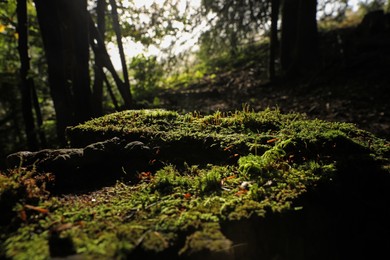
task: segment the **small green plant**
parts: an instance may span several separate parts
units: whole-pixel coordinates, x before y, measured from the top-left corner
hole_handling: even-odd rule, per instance
[[[219,168],[215,167],[214,167],[208,171],[201,177],[200,188],[202,192],[202,193],[206,193],[219,192],[221,187],[221,185],[222,175]]]
[[[265,188],[258,184],[259,183],[255,183],[251,185],[249,191],[249,197],[254,200],[256,201],[260,201],[264,199],[267,192],[266,192]]]
[[[263,155],[259,156],[250,154],[250,155],[242,157],[238,160],[239,170],[243,173],[252,176],[258,176],[264,178],[268,178],[272,172],[276,169],[281,168],[287,164],[283,159],[286,154],[284,149],[292,140],[286,140],[284,141],[280,141],[272,148],[266,151]]]
[[[177,170],[172,166],[168,166],[156,172],[156,174],[154,180],[154,186],[156,190],[163,194],[167,194],[171,193],[176,185],[178,185],[178,180],[179,178]]]

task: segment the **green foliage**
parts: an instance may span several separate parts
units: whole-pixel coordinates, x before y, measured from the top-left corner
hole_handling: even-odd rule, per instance
[[[386,5],[387,3],[388,5],[388,1],[384,0],[374,0],[370,1],[361,1],[359,2],[359,6],[360,12],[367,13],[373,11],[380,10],[384,10]]]
[[[0,156],[3,158],[8,154],[17,149],[23,148],[22,144],[25,139],[25,135],[23,131],[23,127],[22,115],[20,110],[21,102],[21,98],[18,90],[18,86],[17,75],[13,73],[0,72],[0,90],[2,94],[0,97],[0,143],[2,144],[0,147]],[[0,165],[1,168],[1,162]]]
[[[132,58],[130,66],[132,73],[133,77],[132,88],[133,95],[135,99],[140,101],[145,100],[152,102],[152,101],[156,94],[157,89],[161,86],[161,80],[163,73],[161,65],[157,61],[156,57],[146,57],[143,55],[139,55]]]
[[[10,153],[19,150],[26,150],[26,137],[24,131],[24,125],[19,84],[20,84],[19,73],[20,65],[18,49],[17,19],[16,10],[16,1],[2,1],[0,4],[0,91],[2,94],[0,97],[0,143],[2,144],[0,150],[0,156],[3,158]],[[47,84],[46,67],[44,56],[43,47],[34,5],[32,1],[27,1],[28,29],[28,37],[30,65],[30,70],[28,75],[28,79],[32,79],[38,96],[39,104],[43,113],[44,120],[53,117],[54,112],[50,98],[50,91]],[[4,168],[3,161],[1,161],[0,167]]]
[[[200,82],[200,80],[204,79],[205,76],[206,78],[206,69],[201,66],[195,66],[191,69],[189,69],[185,72],[179,72],[172,74],[174,75],[169,75],[163,79],[163,87],[165,88],[172,89],[176,89],[185,88],[192,84],[195,84]]]
[[[186,27],[189,23],[189,6],[187,5],[184,9],[180,7],[177,0],[166,0],[159,3],[148,2],[144,3],[136,3],[133,1],[119,2],[118,4],[119,8],[121,25],[123,34],[124,37],[129,38],[135,42],[139,42],[147,47],[151,45],[159,45],[163,38],[168,36],[172,39],[176,39],[178,33],[182,27]]]
[[[244,44],[238,47],[235,53],[232,53],[225,49],[221,47],[215,50],[208,46],[209,42],[214,42],[212,41],[206,41],[200,45],[200,50],[196,54],[199,64],[195,67],[200,71],[204,71],[204,73],[210,74],[222,71],[226,71],[243,68],[254,67],[265,67],[269,66],[266,64],[268,53],[269,44],[268,39],[264,39],[256,43]]]
[[[0,2],[0,92],[2,93],[0,96],[0,143],[2,144],[0,148],[0,156],[3,157],[15,149],[22,148],[20,147],[15,147],[15,141],[21,143],[23,142],[25,137],[23,131],[22,116],[20,112],[20,96],[18,86],[19,81],[18,78],[19,57],[17,49],[16,18],[15,10],[17,2],[13,1]],[[3,166],[1,161],[0,163],[0,167]]]
[[[236,53],[240,44],[245,43],[252,40],[258,36],[261,30],[267,30],[266,24],[269,20],[270,10],[270,1],[262,1],[248,0],[244,3],[241,1],[231,0],[233,1],[202,1],[202,14],[206,17],[212,15],[216,16],[210,29],[201,36],[201,46],[207,44],[211,49],[216,50],[222,49],[233,54]]]

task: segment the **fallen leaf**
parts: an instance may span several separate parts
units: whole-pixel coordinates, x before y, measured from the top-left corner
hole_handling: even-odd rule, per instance
[[[36,211],[43,214],[47,214],[50,212],[46,209],[42,208],[26,204],[24,207],[28,209]]]

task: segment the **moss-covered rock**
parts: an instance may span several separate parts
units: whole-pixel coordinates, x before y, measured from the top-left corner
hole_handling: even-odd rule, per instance
[[[150,164],[133,168],[127,166],[138,163],[133,160],[121,160],[121,167],[104,168],[94,174],[105,174],[117,183],[112,185],[102,183],[93,191],[78,193],[54,194],[27,203],[21,194],[15,197],[13,206],[7,206],[8,211],[26,209],[22,218],[14,213],[13,228],[1,233],[1,256],[8,258],[43,258],[72,255],[84,258],[115,259],[145,257],[160,259],[341,259],[353,257],[372,257],[376,254],[388,254],[386,247],[389,243],[390,215],[389,143],[355,127],[351,124],[308,120],[300,114],[284,114],[271,110],[253,112],[247,110],[202,116],[198,113],[181,114],[171,111],[159,110],[125,111],[98,118],[67,130],[70,146],[82,147],[116,137],[125,145],[140,142],[151,151]],[[0,175],[1,199],[13,189],[18,194],[18,181],[10,185],[10,180],[23,180],[21,169]],[[93,173],[85,173],[90,181],[94,181]],[[45,187],[36,185],[37,189],[43,191]],[[74,182],[86,179],[75,177]]]

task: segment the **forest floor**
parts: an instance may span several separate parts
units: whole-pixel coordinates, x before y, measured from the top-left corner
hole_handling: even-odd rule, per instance
[[[249,111],[246,106],[242,111],[224,114],[219,112],[203,116],[198,113],[181,114],[175,111],[157,110],[129,110],[107,115],[68,129],[68,135],[71,147],[85,147],[76,149],[46,150],[35,153],[22,152],[8,159],[16,168],[0,176],[0,259],[186,259],[190,260],[235,259],[390,259],[387,249],[390,239],[387,232],[390,228],[390,206],[389,142],[348,124],[333,123],[317,120],[308,120],[296,114],[285,114],[269,109],[256,113]]]
[[[335,78],[315,78],[309,83],[304,84],[282,81],[270,83],[256,78],[256,71],[254,68],[224,73],[213,80],[206,79],[183,90],[164,93],[161,97],[164,107],[186,112],[197,110],[206,114],[216,110],[227,111],[242,108],[243,104],[247,104],[256,111],[268,108],[277,108],[283,112],[297,112],[304,113],[310,118],[317,118],[330,121],[348,122],[356,124],[359,128],[370,131],[380,137],[390,139],[390,99],[389,88],[390,84],[387,74],[382,78],[372,80],[370,73],[358,74],[361,72],[350,73],[356,75],[335,75]]]
[[[380,137],[390,139],[390,77],[387,70],[390,66],[389,55],[378,57],[374,56],[367,60],[358,59],[352,66],[332,66],[302,83],[284,79],[276,80],[272,83],[261,79],[265,73],[253,67],[247,68],[239,68],[233,71],[218,74],[215,78],[211,79],[207,77],[183,90],[168,91],[159,96],[164,108],[187,112],[195,110],[204,113],[215,111],[229,111],[242,108],[243,104],[247,104],[256,111],[268,108],[277,108],[282,112],[297,112],[304,113],[310,118],[317,118],[330,121],[348,122],[356,124],[359,128],[370,131]]]

